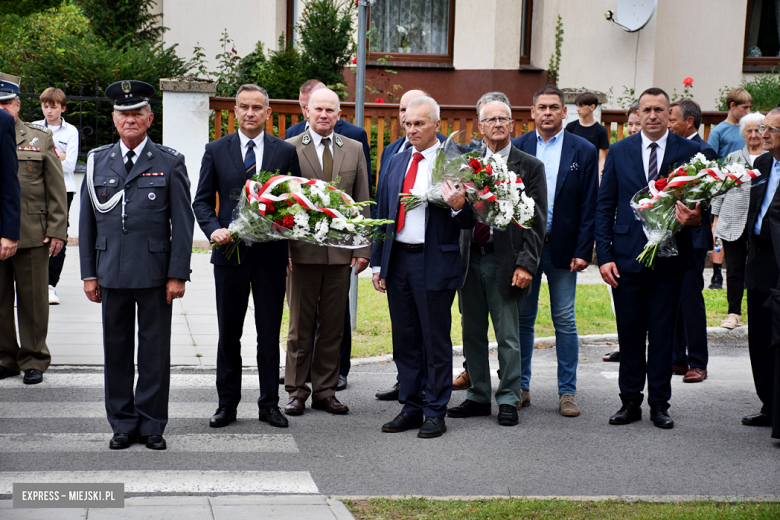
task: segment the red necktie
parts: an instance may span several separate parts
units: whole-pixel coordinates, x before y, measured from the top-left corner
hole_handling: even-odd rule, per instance
[[[423,155],[418,152],[414,153],[412,162],[406,175],[402,187],[402,193],[410,193],[415,183],[418,170],[418,163],[423,159]],[[401,204],[399,209],[396,229],[399,233],[403,229],[405,222],[405,216],[406,210],[403,204]]]
[[[474,228],[473,235],[473,239],[478,245],[483,246],[486,244],[490,237],[490,226],[478,221],[477,221]]]

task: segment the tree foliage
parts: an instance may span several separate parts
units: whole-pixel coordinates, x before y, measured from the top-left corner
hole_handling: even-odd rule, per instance
[[[352,26],[356,9],[353,0],[313,0],[306,3],[298,27],[301,56],[306,79],[315,78],[328,85],[344,83],[343,70],[349,63],[356,50],[352,37]]]
[[[159,15],[154,14],[149,10],[157,4],[156,0],[78,0],[86,16],[92,20],[94,33],[110,43],[126,43],[155,42],[159,40],[165,28],[157,23]]]
[[[767,111],[780,105],[780,75],[773,70],[771,72],[759,74],[749,79],[746,78],[737,86],[749,92],[753,100],[752,111]],[[724,86],[719,92],[719,97],[716,101],[718,104],[718,110],[725,111],[729,110],[726,101],[727,96],[733,87]]]

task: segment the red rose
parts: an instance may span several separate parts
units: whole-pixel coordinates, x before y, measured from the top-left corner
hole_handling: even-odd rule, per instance
[[[655,188],[660,191],[661,191],[667,186],[668,180],[666,179],[660,179],[655,182]]]
[[[286,214],[283,220],[283,225],[288,228],[292,228],[294,224],[294,218],[293,216],[288,214],[287,216]]]
[[[275,211],[275,207],[271,204],[266,204],[266,211],[267,213]]]
[[[294,200],[292,198],[288,198],[286,202],[287,202],[288,207],[293,205],[294,204]]]
[[[485,168],[486,174],[490,176],[493,173],[492,168],[490,164],[487,164]]]
[[[694,79],[690,77],[686,77],[683,81],[684,86],[687,87],[691,87],[693,84]]]
[[[377,98],[373,101],[376,103],[384,103],[384,99],[380,98]]]
[[[473,171],[477,173],[483,169],[481,163],[475,158],[471,158],[469,161],[468,165]]]
[[[356,57],[352,59],[352,64],[357,64],[357,59]]]

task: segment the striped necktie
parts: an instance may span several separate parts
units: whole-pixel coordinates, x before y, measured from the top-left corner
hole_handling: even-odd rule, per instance
[[[254,140],[249,140],[247,144],[247,150],[246,155],[244,159],[244,166],[248,179],[255,175],[256,171],[256,158],[254,149],[255,145]]]
[[[473,239],[478,245],[483,246],[487,243],[490,237],[490,226],[478,221],[477,221],[474,228],[473,235]]]
[[[657,151],[658,144],[654,142],[649,145],[651,150],[649,158],[648,171],[648,181],[653,180],[658,174]]]

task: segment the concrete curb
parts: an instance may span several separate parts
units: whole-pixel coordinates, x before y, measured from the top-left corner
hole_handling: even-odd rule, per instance
[[[398,495],[388,496],[331,496],[331,498],[339,500],[369,500],[379,498],[394,500],[399,500],[415,498],[421,498],[429,500],[450,501],[456,500],[461,501],[499,499],[556,500],[579,501],[597,502],[604,501],[641,502],[670,503],[711,501],[727,503],[756,502],[780,502],[780,495],[739,496],[713,495],[609,495],[587,496],[508,496],[504,495],[448,496]]]

